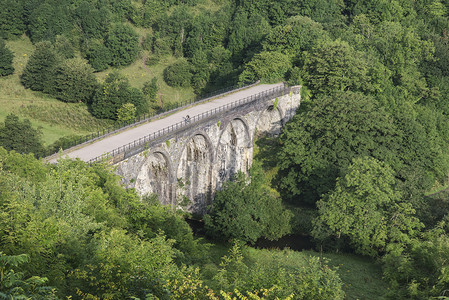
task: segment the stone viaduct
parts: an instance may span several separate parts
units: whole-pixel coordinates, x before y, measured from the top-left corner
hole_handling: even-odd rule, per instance
[[[252,164],[254,138],[260,135],[278,135],[282,127],[294,114],[300,103],[300,86],[291,87],[283,86],[276,90],[242,99],[206,113],[192,117],[181,124],[175,124],[165,130],[161,133],[147,139],[141,140],[107,156],[111,164],[116,165],[116,173],[122,177],[122,181],[127,187],[136,189],[140,195],[157,194],[161,203],[178,207],[193,213],[203,214],[213,198],[214,192],[218,189],[238,171],[247,172]]]

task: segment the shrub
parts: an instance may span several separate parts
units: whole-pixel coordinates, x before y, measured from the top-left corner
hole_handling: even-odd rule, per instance
[[[190,64],[185,60],[180,60],[169,66],[164,70],[164,79],[167,84],[173,87],[189,87],[192,75],[190,71]]]
[[[60,100],[64,102],[89,102],[98,84],[93,72],[94,71],[90,65],[83,59],[77,58],[73,58],[65,61],[56,68],[53,83],[53,94]]]
[[[135,59],[139,51],[138,36],[130,26],[119,24],[111,29],[105,41],[105,46],[109,49],[111,56],[111,64],[114,66],[123,66],[131,64]]]
[[[117,111],[117,120],[122,123],[124,123],[132,120],[135,119],[136,115],[136,107],[131,103],[124,103]]]

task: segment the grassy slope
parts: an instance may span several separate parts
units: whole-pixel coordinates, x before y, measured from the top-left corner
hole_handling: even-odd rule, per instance
[[[145,51],[143,51],[137,60],[129,66],[119,69],[118,72],[128,78],[132,86],[138,88],[142,88],[145,82],[151,81],[152,77],[156,77],[159,90],[159,95],[164,103],[181,102],[179,101],[187,100],[194,97],[193,88],[173,88],[167,85],[163,79],[163,70],[169,65],[173,64],[176,60],[176,58],[172,56],[166,56],[160,59],[159,63],[157,65],[149,66],[145,66],[144,62],[144,58],[150,55]],[[110,68],[102,72],[96,73],[97,77],[100,81],[103,81],[109,73],[114,70]],[[139,30],[140,32],[144,32],[143,30]]]
[[[91,116],[84,104],[67,104],[49,96],[39,92],[35,92],[25,88],[21,85],[19,77],[29,57],[34,52],[34,47],[27,37],[24,36],[17,40],[7,42],[8,47],[14,52],[14,62],[15,74],[0,79],[0,121],[3,121],[8,114],[13,113],[21,117],[30,119],[33,125],[37,127],[41,127],[43,132],[43,140],[46,145],[50,144],[57,139],[63,136],[74,134],[87,134],[111,123],[107,121],[98,120]]]
[[[381,267],[371,259],[359,256],[348,254],[328,253],[324,253],[323,257],[329,260],[329,266],[334,267],[338,267],[338,273],[344,284],[343,289],[346,294],[346,299],[384,299],[384,296],[388,290],[388,286],[382,279],[382,274]],[[309,251],[303,251],[303,255],[319,256],[319,252]]]
[[[337,268],[337,271],[343,283],[343,289],[346,295],[346,299],[370,299],[368,300],[383,299],[388,289],[387,284],[382,281],[382,276],[381,267],[372,259],[349,254],[329,253],[325,253],[322,257],[330,267]],[[320,252],[310,251],[305,251],[299,252],[295,251],[263,250],[247,247],[245,252],[251,260],[265,261],[269,266],[269,260],[273,259],[277,256],[282,256],[282,264],[287,268],[301,267],[305,258],[312,256],[320,256]],[[216,266],[220,263],[222,256],[227,255],[228,247],[221,244],[214,244],[209,251],[210,256],[212,260],[212,264],[208,264],[205,269],[204,276],[212,276],[216,270]]]

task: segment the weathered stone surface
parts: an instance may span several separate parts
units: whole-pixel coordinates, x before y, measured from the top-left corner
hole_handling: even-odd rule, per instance
[[[118,159],[114,158],[117,168],[117,174],[121,175],[126,186],[137,190],[140,195],[157,194],[161,203],[174,205],[194,213],[203,214],[211,202],[216,189],[218,189],[238,171],[247,172],[251,166],[253,151],[253,144],[255,136],[264,134],[273,135],[279,134],[283,125],[292,118],[300,103],[299,87],[293,87],[288,95],[284,95],[277,98],[246,104],[232,109],[224,113],[203,120],[179,131],[170,133],[162,139],[156,140],[142,148],[133,149]]]

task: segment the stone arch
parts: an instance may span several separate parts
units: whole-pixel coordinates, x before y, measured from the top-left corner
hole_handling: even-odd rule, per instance
[[[202,132],[197,132],[190,137],[183,146],[178,162],[176,174],[177,181],[176,186],[176,198],[177,204],[188,211],[201,214],[205,212],[208,204],[210,204],[212,193],[212,174],[211,170],[214,159],[213,150],[213,146],[208,135]]]
[[[246,120],[243,116],[238,116],[226,121],[222,124],[222,129],[219,134],[219,138],[218,145],[221,141],[222,143],[223,135],[227,133],[226,132],[227,129],[235,124],[235,122],[241,122],[243,126],[244,130],[244,135],[246,136],[242,136],[242,138],[236,141],[242,145],[246,143],[246,146],[249,147],[252,145],[252,137],[250,131],[250,126],[249,126],[247,121]]]
[[[283,117],[284,115],[282,110],[279,105],[275,108],[273,103],[264,107],[260,112],[257,119],[255,129],[255,135],[266,135],[271,136],[280,134],[281,129],[283,126]]]
[[[235,173],[241,171],[246,173],[249,169],[252,161],[252,139],[248,124],[244,118],[240,117],[236,117],[226,124],[220,134],[219,140],[216,149],[216,160],[215,167],[217,178],[216,188],[220,189],[226,181],[230,180]]]
[[[134,186],[140,195],[154,194],[158,195],[159,202],[165,205],[171,205],[173,196],[172,194],[173,172],[173,164],[168,153],[163,148],[156,148],[149,151],[145,151],[141,154],[145,157],[142,162],[138,172]]]

